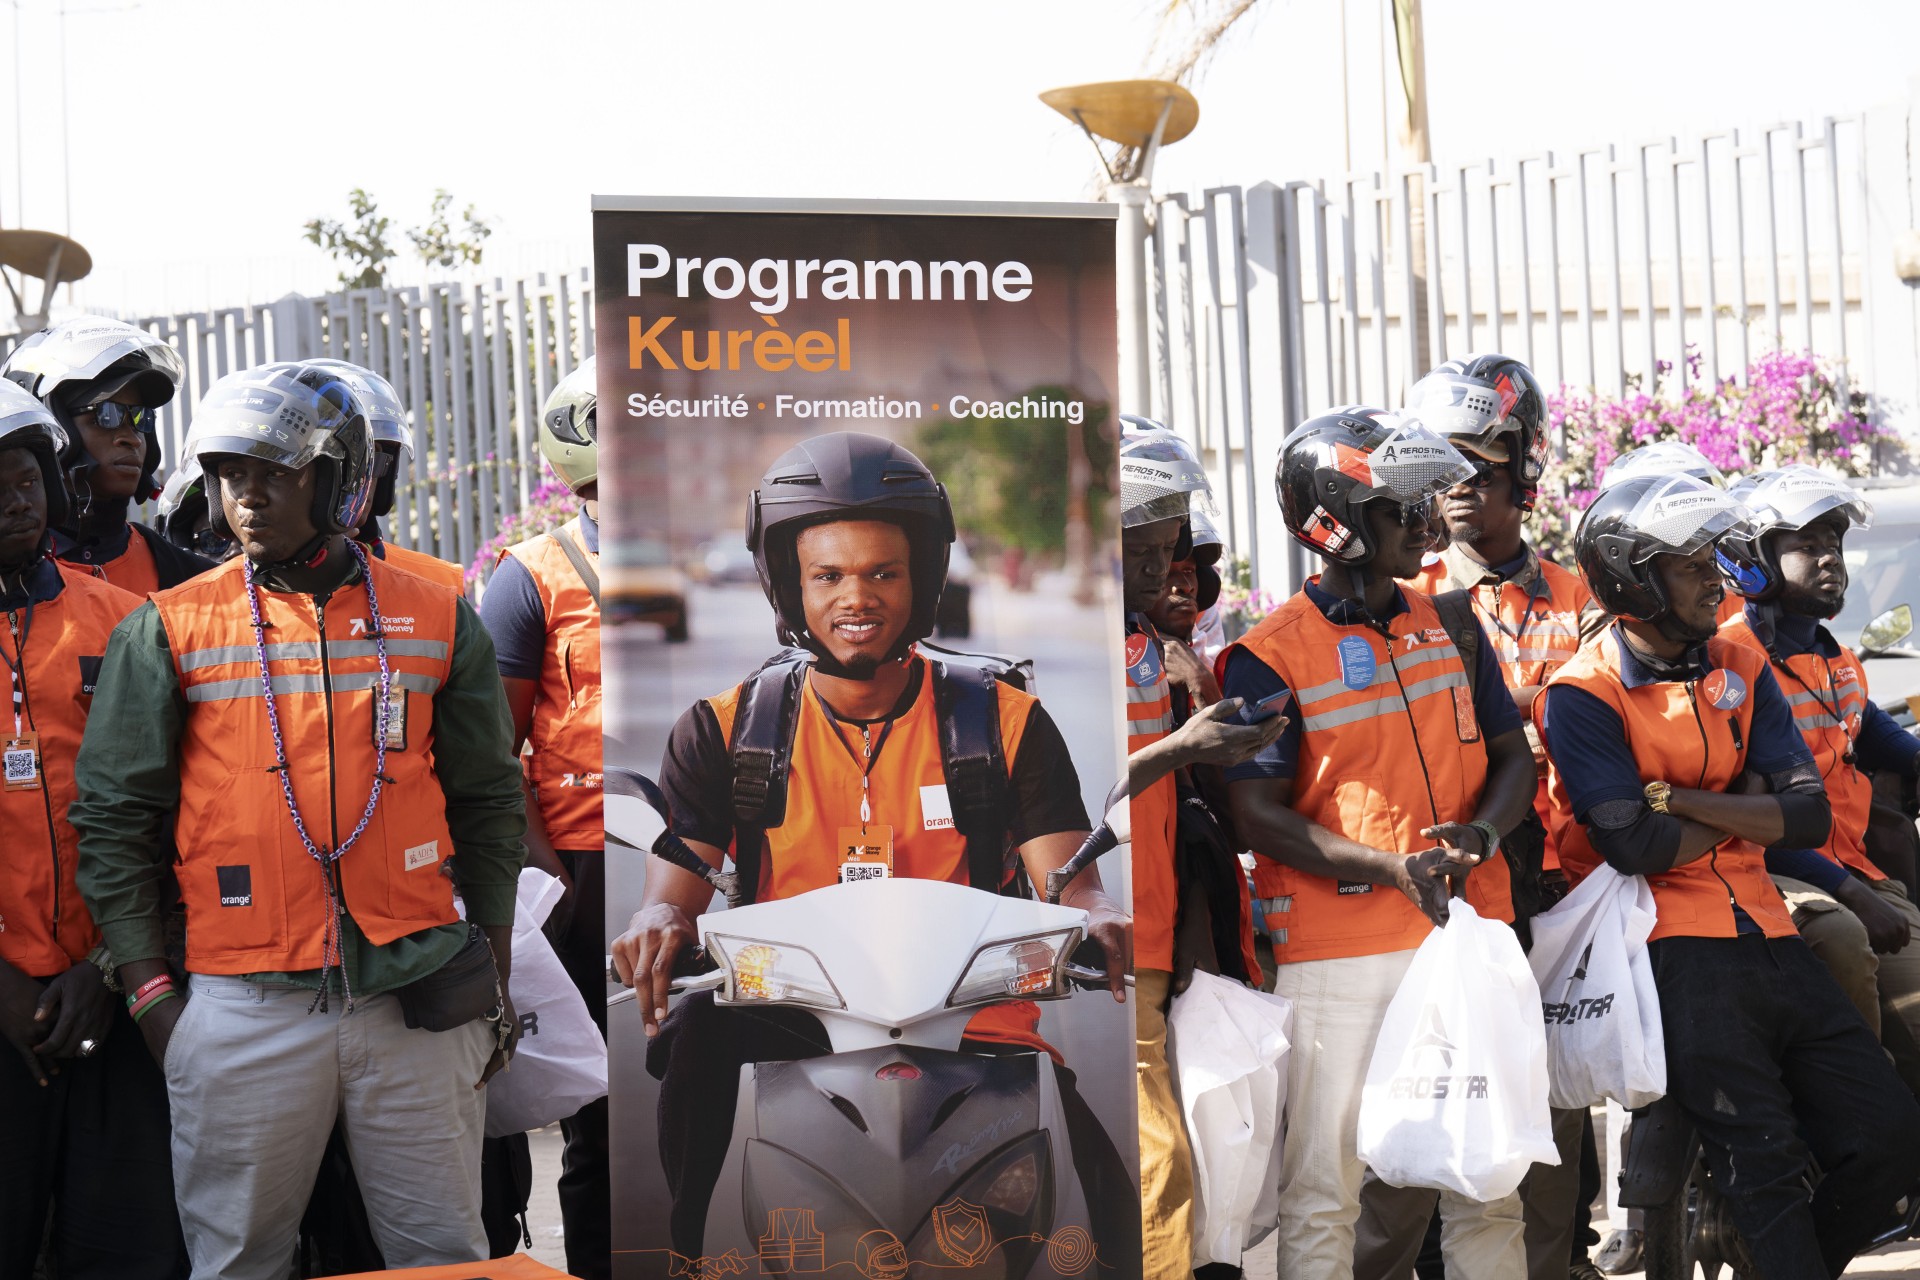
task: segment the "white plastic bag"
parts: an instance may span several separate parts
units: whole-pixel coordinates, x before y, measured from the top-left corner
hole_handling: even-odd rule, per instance
[[[1277,1226],[1279,1177],[1293,1012],[1290,1001],[1205,972],[1194,972],[1190,987],[1174,1000],[1168,1019],[1168,1053],[1177,1082],[1193,1156],[1194,1190],[1192,1232],[1194,1266],[1216,1261],[1234,1265]]]
[[[607,1092],[607,1048],[581,997],[540,928],[564,891],[560,880],[529,866],[520,875],[512,943],[510,996],[524,1029],[509,1070],[496,1074],[486,1087],[486,1137],[497,1137],[539,1128],[570,1116]]]
[[[1546,1056],[1537,985],[1512,931],[1501,922],[1482,919],[1463,899],[1453,899],[1447,925],[1430,933],[1418,950],[1388,1008],[1367,1074],[1358,1118],[1358,1154],[1385,1182],[1449,1189],[1483,1202],[1513,1193],[1532,1163],[1558,1164],[1549,1115]]]
[[[1655,900],[1643,877],[1625,877],[1603,863],[1558,904],[1532,921],[1534,944],[1530,959],[1543,999],[1552,1106],[1583,1109],[1610,1097],[1630,1109],[1646,1106],[1666,1093],[1666,1070],[1660,1009],[1646,942],[1655,924]]]

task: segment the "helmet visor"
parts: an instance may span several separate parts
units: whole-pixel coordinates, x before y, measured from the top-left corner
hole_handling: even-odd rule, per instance
[[[97,317],[82,317],[53,326],[40,341],[23,344],[6,363],[8,371],[36,374],[44,391],[67,382],[85,382],[99,377],[114,364],[132,354],[144,354],[152,367],[169,374],[176,387],[185,372],[176,350],[155,336],[132,325]]]
[[[1404,504],[1415,504],[1474,477],[1475,468],[1452,443],[1429,427],[1421,417],[1402,417],[1368,455],[1365,462],[1370,473],[1373,496],[1390,498]]]
[[[66,447],[66,435],[52,415],[39,401],[11,381],[0,380],[0,440],[11,436],[16,432],[31,428],[38,428],[46,433],[56,452]]]
[[[194,416],[188,451],[203,463],[208,456],[234,454],[262,458],[293,470],[303,468],[318,458],[336,430],[349,420],[348,412],[335,400],[289,378],[274,377],[269,381],[241,381],[212,388]]]
[[[1744,507],[1721,490],[1689,476],[1671,476],[1652,484],[1629,511],[1624,523],[1641,536],[1634,563],[1643,563],[1658,554],[1689,555],[1720,537],[1747,515]]]
[[[1676,441],[1661,441],[1631,451],[1614,460],[1602,477],[1602,488],[1636,477],[1654,475],[1668,476],[1684,475],[1723,489],[1727,486],[1726,478],[1719,468],[1693,447]]]
[[[1439,434],[1475,438],[1486,438],[1492,429],[1505,423],[1506,415],[1515,400],[1503,398],[1501,392],[1479,381],[1448,372],[1435,372],[1419,380],[1410,393],[1406,409]]]
[[[1800,529],[1836,512],[1843,515],[1850,529],[1869,529],[1872,523],[1872,510],[1866,500],[1842,480],[1803,465],[1794,465],[1765,478],[1746,496],[1756,526],[1761,529]]]
[[[1130,528],[1170,518],[1185,516],[1196,510],[1209,515],[1215,512],[1210,483],[1194,451],[1184,439],[1168,429],[1127,435],[1122,441],[1120,455],[1122,526]]]

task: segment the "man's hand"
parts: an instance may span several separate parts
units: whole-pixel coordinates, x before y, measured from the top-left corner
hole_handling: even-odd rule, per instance
[[[1452,860],[1470,868],[1483,862],[1489,854],[1487,839],[1480,830],[1468,824],[1449,822],[1421,830],[1423,837],[1435,840],[1448,854]]]
[[[1168,741],[1181,767],[1193,764],[1234,765],[1252,758],[1279,738],[1289,722],[1287,716],[1275,716],[1253,726],[1243,725],[1233,718],[1243,703],[1238,697],[1216,702],[1196,713],[1170,735]]]
[[[71,966],[48,985],[40,997],[33,1017],[42,1039],[35,1051],[45,1059],[67,1059],[81,1057],[83,1042],[103,1043],[111,1029],[116,997],[104,984],[100,969],[83,960]]]
[[[186,1005],[187,993],[177,987],[177,997],[160,1001],[145,1010],[137,1025],[156,1063],[163,1067],[169,1042]]]
[[[44,1026],[34,1020],[42,990],[39,983],[0,960],[0,1032],[20,1056],[31,1076],[43,1087],[49,1085],[49,1075],[57,1073],[59,1067],[46,1063],[34,1050],[44,1034]]]
[[[485,1066],[482,1075],[475,1085],[475,1089],[483,1088],[498,1072],[506,1068],[517,1046],[522,1030],[518,1017],[510,996],[502,987],[501,1023],[509,1029],[504,1043],[498,1043]]]
[[[1223,694],[1213,673],[1194,653],[1188,645],[1172,637],[1163,637],[1165,668],[1168,679],[1186,690],[1195,709],[1207,707],[1219,701]]]
[[[1104,954],[1109,988],[1116,1002],[1124,1003],[1126,996],[1125,978],[1133,969],[1133,921],[1131,916],[1120,910],[1103,893],[1098,895],[1098,902],[1083,903],[1089,914],[1088,937],[1098,944]]]
[[[1395,885],[1437,926],[1445,925],[1447,915],[1447,903],[1452,895],[1452,877],[1464,876],[1469,867],[1453,860],[1447,847],[1439,847],[1406,856],[1396,870]]]
[[[1911,942],[1911,932],[1907,920],[1864,881],[1850,875],[1834,894],[1835,898],[1858,918],[1866,931],[1872,951],[1879,954],[1897,953]]]
[[[645,1033],[649,1038],[658,1034],[658,1024],[665,1016],[674,965],[684,948],[697,944],[697,931],[689,914],[672,903],[656,903],[633,915],[628,930],[615,940],[611,948],[617,981],[639,991]]]

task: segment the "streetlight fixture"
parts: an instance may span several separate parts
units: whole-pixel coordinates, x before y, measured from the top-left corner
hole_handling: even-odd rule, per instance
[[[1039,95],[1042,102],[1075,122],[1094,147],[1107,178],[1107,194],[1119,208],[1117,291],[1119,316],[1119,396],[1121,412],[1147,414],[1151,408],[1144,253],[1150,222],[1152,170],[1160,149],[1189,136],[1199,121],[1199,105],[1193,94],[1178,82],[1140,79],[1087,84],[1050,90]],[[1119,145],[1111,156],[1100,146],[1100,138]]]
[[[0,277],[15,308],[15,332],[24,334],[44,327],[48,322],[53,295],[57,287],[84,278],[93,269],[90,253],[72,238],[48,231],[9,229],[0,231]],[[27,282],[30,278],[43,281],[38,310],[29,311],[26,302]]]

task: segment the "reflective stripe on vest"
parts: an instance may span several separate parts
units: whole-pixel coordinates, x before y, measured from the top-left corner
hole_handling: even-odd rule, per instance
[[[509,548],[501,555],[513,557],[529,572],[541,600],[547,633],[528,737],[527,771],[540,814],[552,844],[559,849],[583,850],[603,848],[602,785],[603,762],[600,609],[555,538],[570,537],[585,554],[579,516],[555,530]]]
[[[4,875],[0,875],[0,959],[34,979],[56,976],[84,958],[100,937],[76,885],[77,835],[67,816],[78,796],[74,765],[93,697],[83,684],[85,666],[98,666],[115,626],[141,603],[139,598],[90,573],[84,565],[62,563],[56,567],[63,584],[59,595],[34,603],[30,627],[24,609],[17,614],[24,632],[23,731],[38,734],[40,787],[0,791],[0,821],[7,833]],[[20,642],[0,617],[0,650],[13,662],[22,656]],[[6,736],[13,736],[11,716],[5,719]]]
[[[1612,708],[1620,718],[1642,783],[1663,780],[1679,786],[1724,792],[1745,770],[1752,729],[1753,691],[1768,668],[1766,656],[1756,649],[1718,634],[1707,642],[1708,663],[1736,671],[1750,692],[1731,712],[1715,708],[1693,689],[1694,682],[1656,682],[1629,689],[1621,682],[1618,627],[1611,627],[1590,641],[1550,682],[1549,690],[1563,685],[1585,690]],[[1733,901],[1770,937],[1791,936],[1797,931],[1766,869],[1760,847],[1730,836],[1706,856],[1646,879],[1655,896],[1657,919],[1651,938],[1682,936],[1731,937],[1736,933]],[[1549,769],[1550,827],[1563,866],[1576,883],[1600,863],[1584,826],[1572,815],[1569,788],[1555,761]],[[1546,711],[1551,692],[1535,702],[1536,724]]]
[[[1866,855],[1864,841],[1872,803],[1872,779],[1853,760],[1853,746],[1866,708],[1867,696],[1863,666],[1853,652],[1842,645],[1840,654],[1830,661],[1814,651],[1793,655],[1773,664],[1787,669],[1776,677],[1821,775],[1832,811],[1832,833],[1820,852],[1876,881],[1887,877]],[[1723,626],[1721,635],[1764,654],[1764,649],[1744,615]]]
[[[154,597],[188,709],[179,745],[178,879],[188,914],[188,968],[194,972],[228,974],[316,969],[322,964],[326,909],[322,872],[297,836],[281,789],[246,597],[244,562],[237,559]],[[434,742],[433,695],[447,678],[456,622],[456,596],[451,590],[372,558],[368,564],[379,599],[400,722],[384,758],[388,783],[361,839],[337,864],[347,910],[375,946],[458,917],[441,863],[454,851],[445,819],[446,801],[430,765]],[[271,644],[268,662],[294,795],[312,838],[323,847],[344,840],[359,820],[373,782],[378,667],[365,584],[338,588],[325,603],[324,647],[314,596],[260,590],[259,597]]]
[[[1360,843],[1410,854],[1433,845],[1420,831],[1437,823],[1471,821],[1486,783],[1487,758],[1462,658],[1445,631],[1431,596],[1407,590],[1407,610],[1391,620],[1392,643],[1371,628],[1332,624],[1302,591],[1238,642],[1295,690],[1301,727],[1300,754],[1294,777],[1293,807],[1309,820]],[[1382,953],[1416,946],[1432,926],[1415,906],[1389,885],[1344,884],[1261,857],[1256,861],[1255,887],[1282,963]],[[1504,857],[1498,856],[1468,877],[1468,897],[1483,914],[1511,920],[1511,892]],[[1355,637],[1366,644],[1375,666],[1367,678],[1343,661],[1342,644],[1352,648]]]

